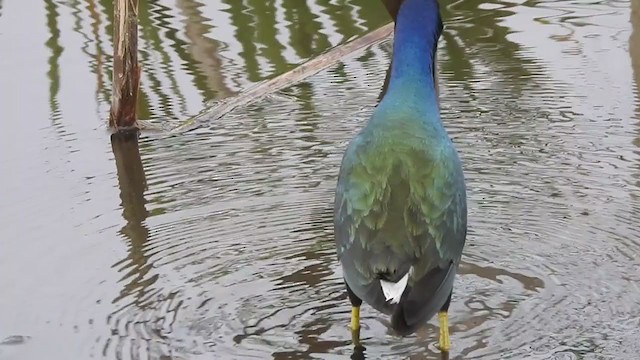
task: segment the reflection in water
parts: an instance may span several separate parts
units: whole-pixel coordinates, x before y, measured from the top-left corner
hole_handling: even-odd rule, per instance
[[[183,59],[186,55],[185,43],[174,35],[175,31],[170,25],[171,16],[169,7],[156,2],[150,3],[143,2],[144,6],[140,8],[139,20],[141,37],[144,41],[139,48],[147,51],[141,51],[142,64],[148,63],[153,71],[144,71],[142,82],[145,76],[148,81],[150,89],[148,96],[157,97],[158,104],[154,106],[154,111],[166,119],[187,113],[185,96],[180,89],[175,68],[179,66],[172,58],[174,54],[171,50],[172,47]]]
[[[141,281],[150,269],[148,258],[143,249],[150,233],[144,223],[149,214],[146,208],[146,201],[144,195],[147,186],[142,162],[140,156],[137,134],[111,134],[111,141],[117,170],[123,219],[127,223],[120,229],[119,234],[128,241],[129,256],[113,266],[124,274],[122,280],[128,280],[119,297],[114,300],[114,304],[134,294],[135,301],[138,302],[145,292],[145,288],[154,283],[153,279]]]
[[[83,53],[92,59],[91,65],[92,71],[96,76],[96,87],[95,94],[97,102],[110,103],[110,96],[107,92],[108,87],[105,83],[104,68],[103,70],[104,56],[102,49],[103,45],[102,36],[100,29],[102,25],[101,14],[100,14],[96,4],[96,0],[87,0],[87,7],[92,21],[91,26],[91,36],[83,35],[87,40],[83,48]],[[78,16],[76,23],[81,25],[82,19]],[[94,45],[94,54],[92,55],[90,48],[91,45]],[[81,27],[77,26],[75,31],[82,32]],[[78,14],[76,11],[74,14]]]
[[[254,83],[267,79],[291,69],[298,63],[311,58],[352,37],[375,29],[389,20],[379,4],[372,5],[369,1],[358,0],[349,5],[337,6],[321,0],[312,7],[304,1],[251,1],[247,2],[225,1],[226,8],[217,8],[203,2],[184,0],[175,4],[180,12],[174,12],[174,5],[164,1],[140,4],[139,26],[142,75],[139,111],[140,117],[160,121],[179,121],[200,111],[203,103],[230,96]],[[73,31],[80,33],[86,40],[81,49],[90,59],[90,66],[98,81],[96,100],[102,104],[109,103],[109,90],[102,82],[109,77],[110,63],[102,60],[103,54],[111,54],[113,5],[111,1],[100,0],[98,8],[94,0],[68,2],[76,22]],[[194,101],[187,96],[194,90],[199,93],[199,101]],[[101,18],[110,20],[103,30],[98,30]],[[56,24],[49,31],[55,35],[63,30]],[[184,23],[184,29],[175,29],[173,23]],[[354,22],[355,9],[359,9],[358,21]],[[330,40],[328,35],[334,33],[341,37]],[[234,32],[234,38],[228,38],[229,28]],[[229,23],[225,22],[225,13],[230,14]],[[85,15],[81,8],[82,4],[89,11]],[[89,51],[89,44],[95,46],[95,50]],[[108,39],[110,43],[103,43],[103,39]]]
[[[512,30],[503,25],[503,18],[513,15],[517,4],[502,4],[498,7],[486,7],[486,1],[472,0],[470,1],[448,1],[440,8],[446,22],[447,30],[443,37],[445,41],[444,46],[450,60],[442,64],[441,73],[449,74],[452,80],[468,83],[468,79],[473,78],[473,73],[481,71],[479,63],[471,64],[472,60],[481,61],[483,66],[487,66],[493,75],[508,81],[501,81],[502,86],[510,86],[509,93],[515,98],[519,98],[522,94],[518,92],[520,86],[529,86],[538,79],[530,75],[535,66],[534,62],[522,56],[521,45],[509,40],[507,34]],[[468,56],[482,48],[482,58]]]
[[[190,64],[189,68],[198,70],[192,72],[194,85],[200,90],[202,98],[209,99],[228,97],[234,93],[226,85],[225,73],[223,73],[222,62],[218,54],[221,45],[219,41],[207,37],[207,33],[213,26],[208,24],[210,20],[204,16],[202,9],[203,5],[201,2],[190,0],[180,0],[175,4],[182,10],[182,15],[186,18],[184,34],[189,41],[184,46],[189,48],[193,60]],[[180,54],[183,61],[188,62],[190,57],[182,56],[181,47],[175,47],[176,51]]]
[[[636,101],[636,119],[640,125],[640,1],[636,0],[630,1],[631,11],[630,21],[632,28],[632,32],[629,38],[629,52],[631,59],[631,63],[634,76]],[[640,128],[637,131],[638,136],[635,142],[636,146],[640,147]]]
[[[640,157],[640,1],[636,0],[631,0],[630,4],[631,8],[631,15],[630,20],[632,28],[632,32],[629,38],[629,51],[634,79],[635,89],[635,99],[636,107],[634,120],[636,121],[635,138],[632,143],[638,148],[633,151]],[[636,217],[640,219],[640,194],[637,192],[630,192],[632,200],[632,208]],[[636,188],[640,188],[640,160],[635,163],[635,170],[632,175],[634,179],[632,183]],[[635,240],[640,244],[640,240]]]
[[[331,44],[330,43],[327,36],[323,31],[323,25],[319,20],[318,15],[311,10],[308,3],[304,1],[287,0],[283,0],[283,6],[285,10],[285,19],[287,20],[290,37],[289,42],[295,50],[297,54],[300,58],[308,58],[329,48]]]
[[[385,317],[364,306],[362,313],[364,353],[353,352],[348,329],[349,308],[334,251],[331,215],[335,179],[343,148],[368,117],[380,93],[390,57],[391,40],[361,52],[316,75],[187,134],[108,142],[101,126],[108,111],[112,1],[83,0],[60,3],[46,0],[32,34],[46,34],[38,45],[43,49],[32,105],[22,110],[28,120],[20,123],[31,135],[30,147],[43,151],[1,160],[8,174],[28,171],[27,188],[0,219],[3,246],[0,282],[9,295],[0,297],[0,327],[0,340],[20,333],[31,339],[13,348],[30,358],[207,358],[213,356],[224,358],[436,358],[436,326],[430,325],[417,335],[402,339],[389,333]],[[630,103],[628,94],[638,87],[637,28],[627,40],[629,9],[614,2],[583,5],[561,1],[516,3],[470,1],[441,3],[446,26],[439,52],[442,117],[464,160],[470,199],[470,236],[451,310],[453,359],[593,358],[597,355],[632,359],[638,351],[640,258],[638,147],[639,100]],[[165,124],[197,113],[207,101],[231,96],[252,84],[273,77],[345,40],[390,21],[381,3],[368,0],[158,1],[140,7],[142,79],[140,115]],[[6,51],[4,26],[0,30],[0,60],[20,61],[18,51]],[[68,152],[55,151],[60,131],[75,144]],[[95,95],[100,114],[96,118],[94,105],[77,100],[83,90]],[[26,258],[43,265],[50,277],[23,267]],[[623,59],[628,39],[632,66],[602,66]],[[32,220],[13,233],[15,214],[29,214]],[[47,238],[66,239],[65,246],[38,248]],[[49,123],[37,122],[40,107],[55,122],[52,136]],[[632,27],[638,27],[638,1],[633,1]],[[74,189],[58,196],[52,189]],[[74,271],[60,272],[71,262]]]
[[[58,21],[59,13],[57,7],[57,3],[52,0],[45,0],[47,16],[47,26],[49,30],[50,36],[45,45],[50,49],[49,66],[49,70],[47,74],[50,82],[49,87],[49,97],[50,117],[54,123],[58,122],[62,114],[60,112],[58,100],[57,98],[60,87],[59,64],[59,60],[63,50],[59,43],[60,33],[58,26]]]
[[[636,0],[630,1],[631,11],[630,21],[632,28],[632,32],[629,38],[629,52],[631,57],[632,65],[634,72],[635,81],[637,86],[640,87],[640,55],[640,2]]]
[[[256,46],[253,40],[256,31],[255,27],[255,23],[252,18],[251,13],[245,3],[231,0],[224,1],[228,6],[227,10],[231,16],[231,21],[235,28],[234,38],[242,45],[242,50],[239,54],[245,59],[244,72],[249,80],[255,82],[259,80],[257,51]]]

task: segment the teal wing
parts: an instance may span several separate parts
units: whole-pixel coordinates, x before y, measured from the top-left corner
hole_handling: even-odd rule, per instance
[[[406,304],[424,308],[425,297],[434,298],[436,290],[450,282],[460,258],[466,237],[466,201],[464,180],[459,160],[453,147],[444,147],[440,150],[428,152],[418,146],[398,146],[380,147],[356,138],[347,151],[343,160],[337,187],[334,214],[334,225],[338,255],[343,267],[345,280],[354,293],[380,311],[393,312],[395,308],[386,302],[380,290],[379,279],[397,281],[412,268],[412,272],[409,278]],[[432,310],[419,308],[411,310],[418,321]],[[450,290],[445,286],[440,292],[449,296]]]

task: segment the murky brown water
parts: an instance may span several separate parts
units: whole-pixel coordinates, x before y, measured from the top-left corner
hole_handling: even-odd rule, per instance
[[[110,1],[0,1],[0,77],[2,81],[0,151],[2,175],[0,225],[0,359],[241,359],[340,359],[350,357],[349,310],[333,245],[331,209],[338,166],[345,145],[366,119],[376,100],[390,56],[390,41],[363,52],[318,75],[186,134],[173,136],[144,134],[139,147],[142,162],[113,150],[103,123],[109,107],[111,38]],[[442,8],[447,28],[439,52],[443,117],[463,159],[468,179],[470,234],[451,309],[453,359],[637,359],[640,355],[640,34],[640,1],[444,2]],[[141,1],[141,56],[144,74],[140,113],[156,123],[177,123],[200,111],[206,102],[233,95],[252,84],[285,71],[327,49],[388,22],[382,7],[367,0],[210,1]],[[367,358],[435,358],[435,326],[404,340],[389,334],[382,315],[364,306],[362,334]]]

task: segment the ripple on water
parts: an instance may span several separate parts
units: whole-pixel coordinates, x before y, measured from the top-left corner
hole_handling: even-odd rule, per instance
[[[148,233],[140,239],[129,239],[137,253],[115,265],[123,274],[123,290],[108,321],[111,329],[103,348],[105,353],[149,352],[151,357],[202,358],[211,353],[248,358],[316,358],[325,353],[352,354],[348,331],[349,309],[333,247],[331,208],[336,175],[343,148],[370,113],[375,102],[387,62],[390,41],[373,48],[369,56],[346,61],[340,72],[329,70],[244,109],[239,109],[210,125],[180,137],[146,138],[141,143],[148,187],[145,195],[150,216],[143,220]],[[478,39],[461,21],[453,21],[443,44],[441,87],[443,118],[464,162],[469,192],[469,239],[451,307],[454,358],[476,359],[541,358],[571,359],[602,354],[628,354],[637,336],[639,298],[638,198],[631,195],[638,186],[632,175],[639,156],[632,151],[626,123],[610,117],[593,119],[586,107],[590,100],[571,83],[549,76],[550,63],[544,63],[514,42],[498,48],[490,40],[501,32],[498,19],[510,18],[518,5],[483,6],[482,11],[496,11],[496,16],[473,17],[472,5],[457,3],[446,9],[461,19],[492,29]],[[404,340],[390,334],[385,317],[365,306],[362,311],[362,334],[368,357],[436,355],[435,323]],[[446,64],[457,61],[454,44],[464,45],[469,62],[449,70]],[[603,133],[618,140],[618,146],[598,141]]]
[[[114,156],[101,125],[108,110],[110,11],[105,2],[47,1],[46,5],[1,1],[4,29],[21,30],[5,14],[19,11],[48,20],[28,23],[39,48],[3,32],[0,46],[28,45],[29,58],[21,52],[3,51],[2,60],[30,66],[17,67],[15,89],[28,85],[28,107],[10,97],[2,112],[19,110],[17,126],[7,133],[11,149],[3,159],[3,202],[0,262],[0,358],[210,359],[214,358],[345,358],[353,352],[347,327],[350,312],[333,246],[331,212],[336,175],[344,147],[373,110],[389,59],[392,41],[386,41],[304,81],[188,133],[174,136],[146,135],[139,143],[145,174],[127,173],[116,147]],[[452,359],[635,359],[639,353],[640,323],[640,157],[638,87],[632,34],[638,1],[440,1],[446,27],[439,47],[442,117],[462,156],[469,192],[469,238],[451,306]],[[351,8],[320,1],[238,2],[219,3],[199,1],[153,1],[140,14],[142,75],[140,116],[167,125],[198,111],[207,99],[229,96],[248,83],[293,65],[312,54],[386,20],[381,5],[377,14],[357,0]],[[365,306],[361,314],[367,358],[435,358],[436,322],[404,340],[389,332],[388,318]]]
[[[138,245],[143,256],[129,258],[117,266],[122,271],[137,272],[122,279],[138,278],[133,289],[125,289],[116,302],[120,308],[109,317],[112,335],[104,347],[106,354],[138,349],[143,344],[157,353],[187,358],[210,352],[260,358],[269,352],[275,358],[309,358],[324,352],[352,353],[348,331],[349,309],[333,247],[331,220],[331,207],[336,171],[341,156],[333,144],[346,141],[372,109],[359,106],[363,95],[373,102],[377,94],[345,92],[340,108],[325,104],[310,104],[308,99],[292,103],[290,96],[301,89],[294,87],[285,91],[288,96],[267,98],[264,102],[229,115],[205,131],[179,138],[149,139],[142,142],[146,152],[149,211],[153,215],[145,220],[149,235]],[[461,319],[453,328],[454,334],[466,334],[462,343],[477,347],[496,323],[510,316],[517,304],[543,288],[543,283],[529,268],[527,276],[507,271],[472,251],[463,269],[452,319]],[[408,355],[424,351],[435,353],[433,332],[402,340],[390,335],[384,318],[366,307],[363,311],[363,336],[371,353]],[[323,82],[322,74],[319,79],[301,87]],[[262,109],[269,109],[269,116],[261,117]],[[330,123],[322,120],[328,117],[337,119]],[[380,80],[364,77],[366,82]],[[314,128],[310,134],[301,129]]]

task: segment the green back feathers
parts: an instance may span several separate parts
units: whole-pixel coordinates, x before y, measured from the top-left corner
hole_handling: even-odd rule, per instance
[[[392,134],[377,137],[369,133],[366,142],[355,140],[345,155],[339,181],[336,201],[336,231],[339,255],[355,243],[371,256],[360,260],[370,262],[377,258],[390,262],[405,261],[423,265],[415,270],[427,270],[441,261],[459,258],[464,242],[466,227],[466,202],[464,192],[464,182],[456,153],[446,144],[429,144],[425,138],[409,133],[397,137]],[[370,267],[382,267],[386,264],[372,263]]]

